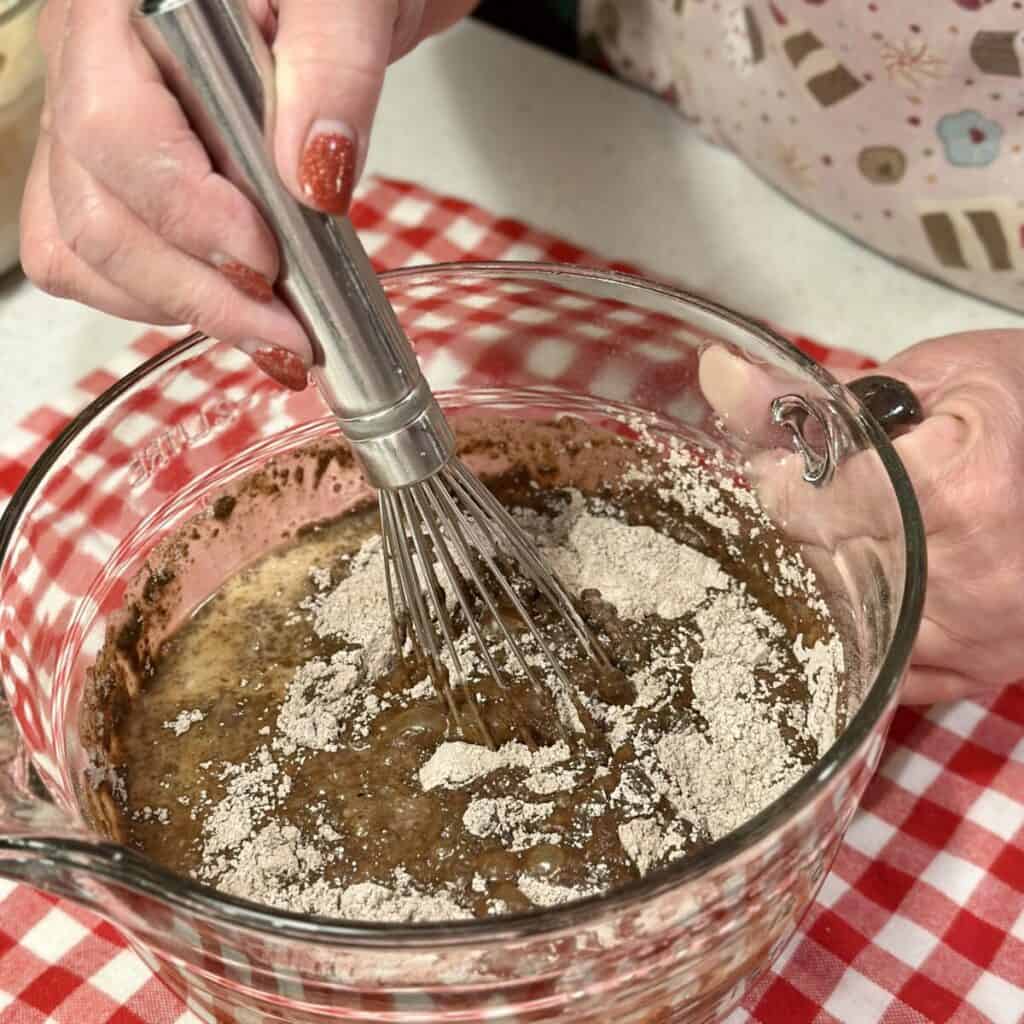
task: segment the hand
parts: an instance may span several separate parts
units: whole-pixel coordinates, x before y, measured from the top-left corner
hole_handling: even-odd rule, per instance
[[[920,504],[927,535],[928,575],[924,614],[902,698],[906,703],[928,703],[971,696],[1024,678],[1024,531],[1021,527],[1021,494],[1024,489],[1024,331],[992,331],[963,334],[922,342],[884,364],[878,371],[908,383],[922,402],[927,419],[894,442],[908,471]],[[764,372],[715,348],[702,358],[701,383],[715,410],[728,418],[750,416],[743,410],[766,409],[771,397],[783,391]],[[772,459],[774,469],[764,475],[759,491],[763,501],[792,522],[798,494],[807,496],[814,490],[798,482],[799,458]],[[863,492],[848,500],[863,478],[845,482],[846,490],[829,504],[831,522],[842,509],[870,504]],[[806,516],[808,534],[813,532],[813,515]]]
[[[304,388],[310,348],[301,327],[271,288],[279,269],[276,243],[260,215],[240,191],[211,169],[209,159],[131,25],[132,0],[49,0],[41,16],[40,36],[47,61],[46,99],[41,132],[23,202],[21,258],[27,274],[41,289],[124,318],[157,324],[190,324],[249,353],[261,367],[288,387]],[[273,148],[282,180],[299,199],[330,214],[345,213],[361,168],[386,67],[431,33],[448,26],[474,5],[465,0],[250,0],[251,10],[275,52],[278,113]]]

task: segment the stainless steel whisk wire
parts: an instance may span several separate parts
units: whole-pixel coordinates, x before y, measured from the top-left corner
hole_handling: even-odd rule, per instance
[[[467,679],[445,598],[445,587],[438,581],[430,556],[430,549],[437,553],[456,602],[491,676],[500,681],[508,674],[498,667],[467,589],[480,596],[488,615],[535,694],[547,693],[515,632],[510,629],[490,588],[476,564],[480,560],[551,669],[559,696],[570,703],[578,720],[593,727],[592,720],[548,638],[539,629],[512,581],[497,563],[496,553],[507,543],[520,571],[560,613],[582,647],[605,672],[614,670],[562,586],[540,560],[509,513],[457,458],[435,475],[415,487],[380,494],[382,528],[388,592],[397,650],[405,643],[400,624],[407,615],[421,648],[430,655],[433,672],[442,660],[432,622],[436,620],[447,654],[461,680]],[[476,692],[466,687],[470,715],[488,745],[495,742],[480,713]],[[444,697],[454,722],[462,728],[461,717],[444,679],[435,682]],[[468,521],[480,535],[472,544],[463,529]],[[519,738],[532,747],[535,743],[529,729],[519,729]],[[422,578],[418,578],[413,552]],[[434,601],[423,600],[427,593]]]
[[[517,575],[544,597],[585,653],[604,671],[615,671],[563,587],[549,571],[512,516],[455,455],[455,439],[350,222],[317,213],[293,199],[280,181],[266,141],[275,117],[272,57],[242,0],[141,0],[136,25],[170,89],[175,92],[216,168],[248,195],[276,234],[282,257],[278,288],[305,329],[315,354],[312,376],[379,498],[383,555],[396,652],[421,654],[453,727],[465,735],[469,731],[443,662],[446,654],[465,699],[469,722],[488,746],[496,745],[459,652],[449,599],[460,613],[489,674],[519,708],[480,619],[482,611],[536,695],[553,700],[560,732],[568,736],[570,716],[587,732],[594,723],[555,651],[500,561],[510,559]],[[523,645],[527,637],[549,669],[547,691]],[[516,732],[531,748],[536,743],[524,720],[517,718]],[[507,624],[500,601],[513,608],[520,631]]]

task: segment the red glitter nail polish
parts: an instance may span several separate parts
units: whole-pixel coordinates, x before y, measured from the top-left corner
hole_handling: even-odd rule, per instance
[[[347,213],[353,190],[356,163],[356,146],[352,137],[341,132],[317,131],[315,126],[308,141],[299,166],[298,179],[303,194],[309,202],[325,213],[340,215]]]
[[[283,386],[294,391],[303,391],[308,383],[308,371],[301,358],[288,350],[275,346],[266,346],[250,353],[253,362],[266,374]]]
[[[238,261],[229,260],[218,264],[217,268],[235,287],[254,300],[267,304],[273,300],[273,286],[267,278],[252,268]]]

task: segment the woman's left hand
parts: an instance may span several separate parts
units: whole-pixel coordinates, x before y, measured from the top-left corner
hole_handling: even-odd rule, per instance
[[[924,614],[902,699],[907,703],[930,703],[975,695],[1024,678],[1024,336],[1024,330],[963,333],[921,342],[874,371],[904,381],[919,397],[925,412],[925,421],[894,441],[915,488],[927,534],[928,576]],[[749,417],[751,408],[763,411],[778,390],[761,370],[713,348],[702,356],[701,383],[711,404],[728,420]],[[772,510],[791,517],[796,505],[789,495],[808,492],[798,481],[803,462],[794,454],[770,460],[773,468],[759,487]],[[863,508],[870,498],[860,493],[856,502]]]

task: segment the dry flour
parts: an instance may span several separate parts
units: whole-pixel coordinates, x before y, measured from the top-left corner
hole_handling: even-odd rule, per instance
[[[173,719],[163,723],[165,729],[171,730],[175,736],[181,736],[188,732],[192,725],[197,723],[203,720],[205,716],[201,710],[197,709],[183,710]]]
[[[796,726],[821,754],[833,743],[843,652],[837,636],[808,646],[800,636],[791,644],[784,629],[714,559],[647,526],[628,525],[597,502],[571,491],[564,506],[550,516],[520,510],[518,516],[565,584],[575,595],[597,590],[623,620],[636,623],[654,617],[664,623],[644,663],[629,675],[637,698],[629,704],[606,703],[592,694],[585,697],[587,710],[603,728],[611,750],[582,756],[563,741],[535,750],[513,741],[495,751],[447,739],[425,754],[417,781],[423,794],[466,791],[500,772],[521,795],[474,795],[460,821],[467,835],[499,841],[510,854],[571,846],[590,820],[616,814],[618,842],[641,875],[683,853],[696,838],[719,839],[753,816],[796,781],[806,769],[785,740],[785,730]],[[342,886],[324,880],[325,867],[345,856],[346,834],[324,821],[312,835],[273,820],[292,783],[278,759],[337,749],[346,741],[365,737],[388,701],[368,685],[392,663],[392,637],[380,539],[372,538],[348,561],[347,574],[336,584],[324,569],[311,576],[317,592],[302,607],[318,636],[343,639],[348,648],[328,658],[313,658],[297,670],[281,704],[270,741],[244,764],[220,767],[221,798],[206,801],[201,878],[234,895],[299,912],[361,920],[418,921],[472,917],[467,901],[485,882],[422,891],[401,867],[387,879]],[[675,452],[660,494],[734,539],[741,533],[739,521],[722,498],[722,488],[684,452]],[[594,866],[592,886],[565,886],[530,872],[518,874],[514,884],[533,906],[548,907],[602,891],[600,864]],[[771,708],[771,682],[785,655],[798,664],[809,695],[806,711]],[[562,795],[614,773],[618,784],[595,790],[571,829],[551,825]],[[783,554],[777,592],[815,599],[814,578],[795,556]],[[680,669],[688,669],[692,697],[686,715],[673,712]],[[459,663],[468,678],[485,668],[467,640],[459,641]],[[432,698],[431,683],[419,679],[403,696],[406,701]],[[757,508],[750,492],[725,483],[735,506]],[[165,726],[179,736],[193,724],[195,712],[184,712]],[[490,900],[488,913],[502,913],[504,900]]]
[[[571,754],[565,741],[533,751],[520,741],[511,741],[493,751],[481,746],[460,741],[448,741],[438,746],[419,773],[420,784],[425,792],[439,787],[456,788],[471,783],[501,769],[521,768],[529,770],[531,779],[536,776],[535,787],[544,785],[539,780],[545,777],[545,770],[568,760]]]
[[[350,560],[348,575],[339,585],[309,602],[314,618],[314,628],[319,636],[341,636],[359,649],[362,669],[367,678],[375,678],[387,670],[393,657],[391,621],[381,538],[377,536],[369,539]]]
[[[504,837],[506,849],[515,852],[530,849],[544,843],[559,843],[561,838],[558,832],[544,831],[543,825],[555,807],[551,802],[533,803],[513,797],[482,797],[471,801],[463,816],[463,825],[470,834],[481,838]]]
[[[545,544],[545,554],[552,569],[575,595],[590,589],[598,590],[623,619],[636,620],[652,614],[671,620],[682,616],[699,604],[710,589],[726,589],[730,580],[713,559],[646,526],[631,526],[614,519],[593,514],[574,503],[571,513],[571,523],[564,541],[557,545]]]

